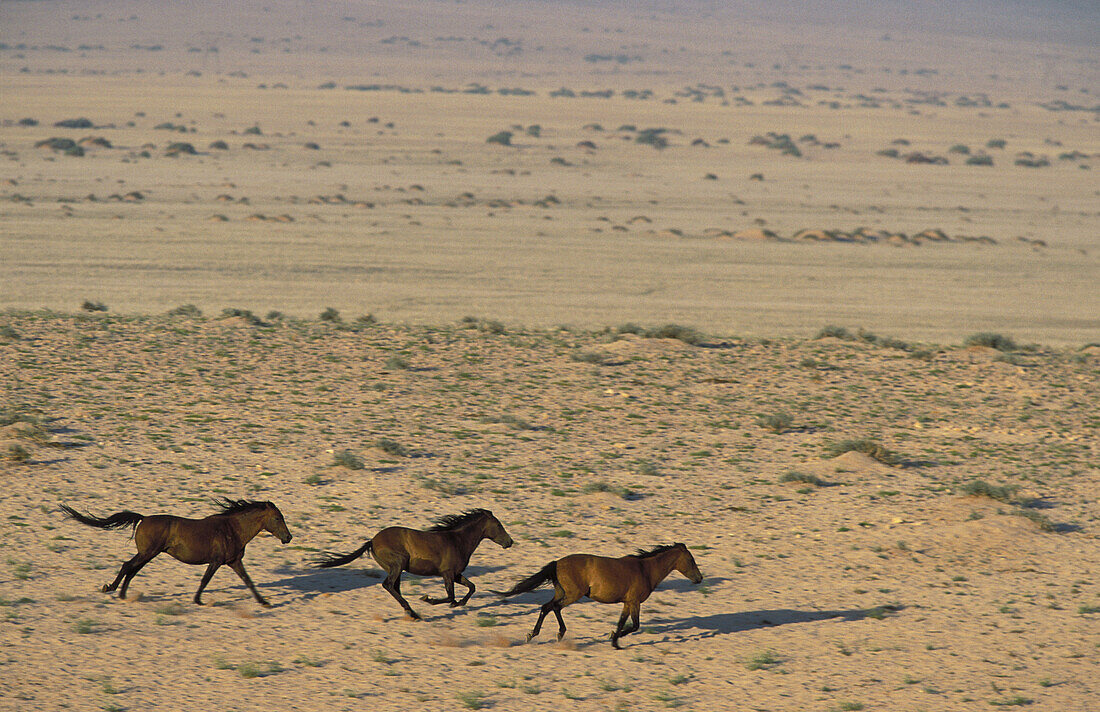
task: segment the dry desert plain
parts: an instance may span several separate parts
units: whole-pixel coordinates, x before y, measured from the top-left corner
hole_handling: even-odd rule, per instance
[[[837,2],[796,16],[797,4],[420,3],[412,10],[376,3],[157,4],[141,1],[0,3],[0,516],[0,709],[301,709],[884,710],[1094,709],[1100,694],[1100,519],[1100,327],[1096,17],[1006,9],[991,18],[982,3],[959,3],[949,19],[886,3],[864,16]],[[245,563],[272,608],[261,608],[228,568],[216,574],[201,608],[190,602],[202,572],[161,555],[136,577],[125,602],[99,591],[134,550],[126,532],[97,531],[63,518],[60,503],[103,515],[121,510],[205,517],[215,497],[273,500],[284,512],[294,540],[254,539]],[[584,602],[564,609],[568,636],[523,642],[549,589],[502,601],[490,593],[573,551],[617,555],[676,541],[687,543],[706,578],[698,587],[674,572],[642,607],[642,629],[613,651],[608,640],[620,607]],[[486,541],[466,572],[479,588],[466,608],[432,607],[416,599],[441,593],[439,579],[406,577],[403,589],[425,621],[403,618],[369,556],[336,570],[308,566],[321,551],[350,551],[391,523],[416,527],[473,507],[491,508],[517,542],[505,551]]]

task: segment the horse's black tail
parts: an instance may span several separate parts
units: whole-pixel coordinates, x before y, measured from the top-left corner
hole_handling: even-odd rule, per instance
[[[89,514],[82,514],[67,505],[59,505],[67,516],[89,526],[105,529],[118,529],[128,527],[135,527],[145,516],[128,510],[119,512],[103,518],[93,516]]]
[[[312,563],[315,567],[322,568],[326,568],[340,566],[351,562],[372,549],[372,540],[368,540],[362,547],[348,554],[340,554],[328,552],[314,559]]]
[[[557,583],[556,570],[557,561],[553,561],[543,567],[540,571],[525,579],[519,582],[510,590],[503,592],[494,590],[490,592],[503,597],[508,597],[533,590],[548,582]]]

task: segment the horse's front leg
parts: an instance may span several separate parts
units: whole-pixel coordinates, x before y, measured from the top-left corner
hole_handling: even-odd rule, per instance
[[[462,574],[458,574],[456,581],[462,584],[470,589],[461,600],[456,603],[452,603],[452,606],[464,606],[475,592],[475,587],[473,583]]]
[[[270,603],[265,598],[261,596],[244,568],[242,559],[237,559],[236,561],[229,563],[230,567],[235,571],[250,590],[258,602],[265,607],[270,607]]]
[[[209,583],[217,569],[223,564],[220,563],[210,563],[204,573],[193,599],[197,605],[203,605],[201,597],[203,591]]]
[[[450,603],[452,606],[457,605],[454,593],[454,575],[450,573],[443,573],[442,577],[447,596],[443,598],[434,598],[430,597],[426,594],[421,596],[420,600],[427,602],[430,604],[435,605],[446,603]]]

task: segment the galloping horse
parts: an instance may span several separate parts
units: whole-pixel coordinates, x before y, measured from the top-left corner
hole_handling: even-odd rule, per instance
[[[417,620],[422,619],[412,608],[400,592],[400,579],[402,572],[407,571],[415,575],[443,577],[447,596],[443,598],[430,598],[426,595],[420,599],[431,604],[449,603],[452,607],[465,605],[475,590],[475,585],[462,575],[472,554],[482,540],[488,538],[504,548],[510,547],[514,542],[497,518],[489,510],[475,509],[464,513],[441,518],[426,531],[396,526],[383,529],[357,550],[348,554],[327,553],[313,563],[319,567],[334,567],[349,563],[369,551],[387,574],[382,586],[398,601],[410,618]],[[455,600],[454,585],[456,581],[467,587],[468,591],[460,601]]]
[[[121,585],[118,598],[125,599],[128,586],[135,575],[158,554],[164,552],[187,564],[209,564],[193,600],[202,606],[201,594],[218,568],[227,564],[237,573],[261,605],[271,605],[258,592],[243,565],[245,546],[262,530],[268,531],[285,544],[292,539],[280,510],[271,502],[223,499],[214,501],[222,510],[218,513],[199,520],[169,515],[146,516],[127,510],[102,518],[80,513],[64,504],[60,506],[68,516],[86,525],[104,529],[135,527],[134,538],[139,553],[123,564],[114,582],[102,586],[103,593],[113,591]]]
[[[535,574],[521,581],[507,592],[493,592],[506,597],[533,590],[550,581],[556,590],[553,598],[541,607],[541,611],[533,630],[527,637],[528,642],[540,633],[543,620],[553,610],[559,624],[558,640],[564,636],[566,629],[560,610],[585,596],[602,603],[624,602],[623,610],[611,640],[613,647],[620,650],[618,639],[639,629],[640,604],[647,599],[658,584],[675,569],[695,583],[700,583],[703,577],[687,547],[682,542],[671,545],[665,545],[619,558],[612,558],[586,554],[574,554],[549,563]],[[631,621],[631,628],[625,628],[628,617]]]

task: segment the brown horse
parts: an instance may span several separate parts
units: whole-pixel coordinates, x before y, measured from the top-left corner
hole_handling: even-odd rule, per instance
[[[429,598],[426,594],[420,599],[431,604],[449,603],[452,607],[465,605],[475,590],[475,586],[462,574],[472,554],[482,540],[488,538],[504,548],[512,547],[513,541],[500,522],[489,510],[475,509],[464,513],[441,518],[425,532],[398,526],[383,529],[356,551],[344,555],[327,553],[313,563],[319,567],[334,567],[349,563],[369,551],[387,574],[382,586],[398,601],[410,618],[417,620],[421,619],[400,593],[400,575],[405,571],[422,576],[442,576],[447,595],[445,598]],[[467,587],[468,591],[460,601],[455,600],[454,585],[456,581]]]
[[[245,546],[262,530],[266,530],[285,544],[292,539],[280,511],[272,502],[222,499],[214,501],[223,510],[217,514],[196,520],[169,515],[144,516],[130,511],[124,511],[102,518],[80,513],[64,504],[60,506],[68,516],[86,525],[104,529],[135,527],[134,538],[139,553],[123,564],[114,582],[102,586],[103,593],[113,591],[121,585],[118,598],[125,599],[128,586],[135,575],[158,554],[164,552],[187,564],[209,564],[193,599],[196,604],[202,605],[201,594],[218,568],[227,564],[237,573],[261,605],[271,605],[258,592],[243,565]]]
[[[687,547],[682,542],[671,545],[665,545],[619,558],[612,558],[586,554],[576,554],[551,562],[537,573],[519,582],[508,592],[493,592],[506,597],[533,590],[548,582],[552,582],[555,589],[554,597],[541,607],[541,611],[533,630],[527,637],[528,642],[537,636],[548,613],[553,611],[559,623],[558,640],[564,636],[566,629],[560,610],[585,596],[602,603],[624,602],[623,610],[611,640],[613,647],[619,650],[618,639],[637,630],[639,626],[640,604],[647,599],[658,584],[675,569],[695,583],[700,583],[703,577]],[[631,628],[624,628],[629,617],[631,622]]]

